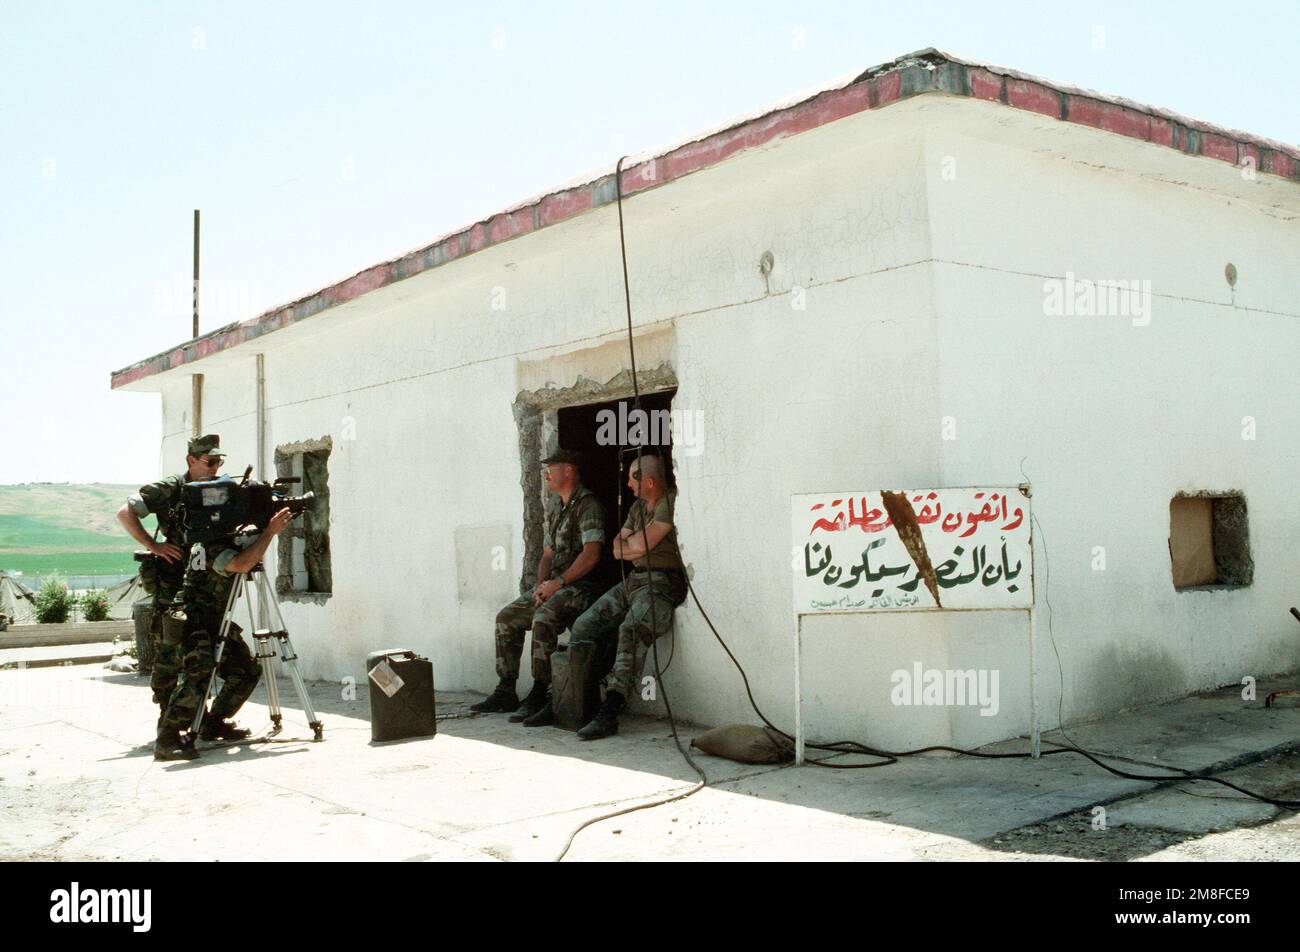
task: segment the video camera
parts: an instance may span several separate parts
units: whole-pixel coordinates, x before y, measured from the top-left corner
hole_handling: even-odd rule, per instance
[[[266,528],[275,512],[287,507],[294,516],[314,509],[316,498],[313,492],[295,496],[286,494],[284,487],[300,482],[297,477],[283,477],[268,483],[248,479],[252,466],[246,470],[242,481],[227,476],[212,480],[186,483],[182,488],[180,511],[182,527],[187,544],[214,541],[232,536],[242,529],[259,531]]]

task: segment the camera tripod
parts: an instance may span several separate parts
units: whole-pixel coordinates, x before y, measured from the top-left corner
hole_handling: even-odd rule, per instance
[[[236,574],[227,601],[220,628],[213,667],[204,699],[196,712],[189,736],[196,740],[208,705],[212,701],[219,667],[228,637],[239,637],[231,633],[234,613],[239,600],[243,598],[246,603],[256,651],[255,656],[261,667],[262,679],[267,691],[268,705],[273,726],[270,736],[275,737],[282,730],[282,716],[276,678],[277,647],[271,641],[279,642],[278,656],[287,666],[315,741],[323,741],[323,726],[313,708],[297,663],[297,656],[290,641],[279,605],[260,561],[249,572]],[[253,596],[249,588],[250,576],[257,595],[257,621],[254,621]]]

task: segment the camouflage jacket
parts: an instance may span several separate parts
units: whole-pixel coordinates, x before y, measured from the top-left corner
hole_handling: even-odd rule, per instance
[[[232,538],[196,544],[191,547],[177,608],[185,613],[190,622],[212,623],[213,619],[219,621],[225,610],[227,601],[236,576],[227,571],[228,564],[239,552]]]
[[[649,569],[682,570],[681,558],[677,543],[674,516],[676,492],[667,492],[658,501],[647,517],[648,507],[644,499],[638,499],[632,504],[624,524],[625,529],[631,530],[633,536],[639,539],[642,532],[652,523],[663,523],[673,527],[661,541],[644,556],[633,561],[636,571],[645,571]]]
[[[557,578],[573,564],[585,544],[592,542],[604,543],[606,536],[605,509],[596,496],[585,487],[579,486],[566,506],[557,494],[548,494],[543,545],[552,549],[553,554],[551,578]],[[589,574],[577,584],[582,584],[593,577]]]
[[[128,498],[128,504],[138,517],[142,519],[151,514],[156,516],[162,540],[182,548],[182,558],[172,563],[158,561],[160,591],[164,596],[175,593],[181,586],[189,553],[185,544],[180,517],[181,488],[189,479],[185,473],[165,478],[141,487],[139,491]]]

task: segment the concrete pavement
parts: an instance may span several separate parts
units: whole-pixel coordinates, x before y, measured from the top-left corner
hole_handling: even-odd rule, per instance
[[[545,860],[553,858],[572,830],[587,818],[690,787],[696,777],[675,750],[665,721],[628,717],[619,736],[587,744],[556,728],[525,729],[500,715],[470,716],[465,708],[477,695],[439,694],[439,736],[377,745],[370,742],[366,685],[312,684],[311,695],[325,723],[325,742],[312,744],[289,681],[280,681],[287,726],[281,739],[207,750],[197,762],[155,764],[150,749],[155,713],[144,678],[85,666],[0,671],[0,858],[172,860]],[[1030,761],[925,755],[873,770],[741,765],[694,752],[711,786],[684,801],[602,822],[577,836],[570,860],[683,859],[1047,859],[1179,857],[1300,859],[1294,815],[1200,782],[1192,792],[1179,792],[1113,776],[1072,753]],[[1300,757],[1288,754],[1300,737],[1300,707],[1291,701],[1268,711],[1233,688],[1069,729],[1074,741],[1099,751],[1192,769],[1254,770],[1247,785],[1287,799],[1300,796]],[[239,719],[254,730],[269,725],[261,687]],[[1106,805],[1106,830],[1095,830],[1095,805]],[[1214,838],[1244,832],[1235,839],[1216,852]],[[1025,749],[1024,741],[1012,741],[989,749]],[[701,731],[685,727],[684,741]]]

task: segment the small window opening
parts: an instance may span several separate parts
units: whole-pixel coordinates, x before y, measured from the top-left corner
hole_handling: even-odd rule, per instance
[[[327,440],[288,445],[277,449],[275,456],[277,476],[297,478],[300,482],[285,487],[286,494],[298,496],[312,491],[316,498],[314,507],[293,520],[290,525],[279,537],[277,580],[277,590],[280,594],[327,595],[332,594],[332,577],[329,529],[329,503],[328,462],[332,441]]]
[[[1241,493],[1207,493],[1180,494],[1171,500],[1169,546],[1174,587],[1178,590],[1218,587],[1246,587],[1253,582],[1253,561],[1250,554],[1246,500]]]

